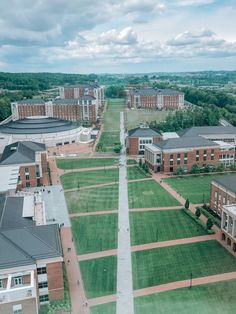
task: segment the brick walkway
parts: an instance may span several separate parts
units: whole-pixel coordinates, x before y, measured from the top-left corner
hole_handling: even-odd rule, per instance
[[[103,183],[94,185],[86,186],[78,188],[65,189],[64,191],[69,192],[84,190],[95,188],[106,186],[109,186],[117,184],[117,182],[111,182],[107,183]]]
[[[87,260],[92,259],[103,257],[105,257],[117,255],[117,249],[115,249],[111,250],[102,251],[91,253],[78,255],[77,257],[79,261]]]
[[[85,305],[87,301],[85,294],[83,282],[77,258],[76,252],[73,241],[71,229],[72,228],[68,227],[66,228],[61,228],[61,237],[64,256],[65,265],[67,274],[71,301],[72,309],[72,314],[89,314],[89,309]]]
[[[130,212],[138,212],[153,211],[168,210],[178,210],[183,208],[183,206],[172,206],[168,207],[161,207],[153,208],[155,207],[149,208],[137,208],[129,209]]]

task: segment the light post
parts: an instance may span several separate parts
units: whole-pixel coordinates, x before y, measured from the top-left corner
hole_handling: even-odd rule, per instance
[[[192,288],[192,271],[190,274],[190,284],[189,288]]]

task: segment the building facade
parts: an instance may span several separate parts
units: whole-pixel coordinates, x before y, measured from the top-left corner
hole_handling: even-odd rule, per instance
[[[155,143],[161,140],[161,135],[157,132],[145,125],[143,125],[138,128],[132,129],[128,131],[128,135],[126,143],[127,151],[128,155],[144,155],[145,150],[145,146],[149,144]]]
[[[92,123],[96,123],[98,116],[98,109],[99,105],[97,100],[94,96],[90,95],[83,95],[78,98],[74,99],[56,99],[52,101],[45,102],[42,100],[26,100],[15,102],[11,104],[12,114],[12,120],[15,121],[29,117],[41,117],[45,116],[60,119],[72,121],[88,121]]]
[[[97,84],[83,84],[79,85],[69,85],[61,87],[59,87],[60,98],[63,99],[77,99],[81,97],[82,96],[88,95],[92,96],[96,98],[98,107],[99,107],[103,106],[105,102],[104,93],[104,87],[100,86]]]
[[[229,205],[235,203],[236,203],[236,175],[225,175],[214,179],[211,183],[210,205],[210,208],[216,212],[219,216],[221,216],[223,208],[225,205]]]
[[[180,109],[184,107],[184,93],[170,89],[160,89],[146,88],[144,89],[133,89],[129,91],[128,102],[128,106],[132,108],[141,108],[154,109],[163,110],[161,109],[169,110],[173,110]]]
[[[151,169],[155,172],[161,172],[170,173],[177,172],[178,169],[181,168],[187,172],[191,170],[194,164],[200,166],[198,167],[203,167],[207,165],[214,165],[219,163],[219,145],[200,137],[186,138],[188,139],[180,138],[171,138],[167,140],[160,141],[154,144],[148,145],[145,148],[145,161]]]
[[[19,166],[19,170],[18,185],[17,189],[20,190],[26,188],[39,186],[48,184],[48,160],[47,151],[45,145],[43,144],[32,142],[16,142],[6,146],[0,159],[0,169],[10,166]]]
[[[225,205],[222,207],[221,222],[221,237],[222,241],[224,241],[227,247],[234,252],[235,255],[236,251],[236,205],[235,203],[230,205]]]

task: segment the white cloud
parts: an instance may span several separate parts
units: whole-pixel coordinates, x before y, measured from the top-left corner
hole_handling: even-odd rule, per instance
[[[177,0],[177,4],[181,6],[198,6],[211,4],[215,2],[217,0]]]

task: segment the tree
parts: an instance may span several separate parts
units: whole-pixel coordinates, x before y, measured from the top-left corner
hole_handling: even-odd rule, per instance
[[[142,159],[140,157],[139,162],[139,167],[142,168]]]
[[[200,171],[199,166],[196,164],[194,164],[191,169],[191,173],[194,174],[201,172]]]
[[[198,219],[201,215],[201,211],[199,207],[197,207],[195,213],[195,215]]]
[[[213,224],[213,222],[211,218],[209,217],[207,220],[206,224],[207,230],[210,230],[212,228]]]
[[[122,148],[122,144],[120,143],[115,143],[114,148],[114,152],[119,153],[120,153],[120,152]]]
[[[189,199],[187,197],[185,204],[185,209],[189,209]]]

